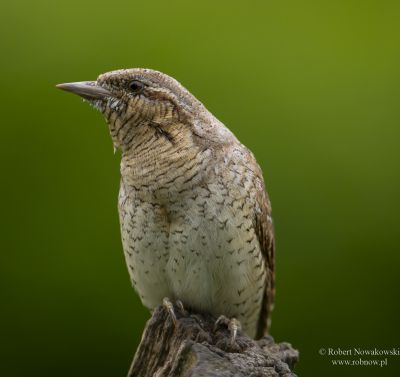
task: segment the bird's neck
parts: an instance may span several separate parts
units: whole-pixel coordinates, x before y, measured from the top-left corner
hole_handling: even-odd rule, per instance
[[[173,137],[170,141],[161,135],[156,136],[153,132],[137,137],[129,150],[123,150],[121,164],[121,173],[123,184],[128,188],[130,187],[135,190],[140,191],[145,195],[165,196],[174,195],[189,188],[203,179],[206,172],[211,153],[209,149],[200,147],[194,143],[189,133],[179,132],[179,127],[174,127]]]

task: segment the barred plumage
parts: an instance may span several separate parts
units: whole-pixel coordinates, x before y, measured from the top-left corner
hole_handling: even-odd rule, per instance
[[[144,305],[151,309],[162,303],[164,297],[182,301],[184,305],[195,310],[208,312],[216,316],[236,317],[250,336],[259,338],[267,331],[274,297],[274,239],[270,203],[265,189],[261,170],[251,152],[191,94],[175,80],[165,74],[147,69],[130,69],[110,72],[99,76],[95,82],[61,84],[59,88],[79,94],[104,114],[109,127],[114,146],[122,150],[119,208],[122,242],[131,280]]]

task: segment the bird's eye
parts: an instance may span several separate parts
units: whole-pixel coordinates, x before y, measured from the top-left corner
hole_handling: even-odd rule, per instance
[[[144,87],[144,85],[141,81],[135,80],[134,80],[130,82],[129,85],[130,90],[135,94],[137,94],[141,93]]]

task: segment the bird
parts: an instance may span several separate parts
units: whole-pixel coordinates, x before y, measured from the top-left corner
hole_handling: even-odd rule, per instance
[[[236,333],[238,326],[249,336],[256,339],[268,334],[275,295],[275,242],[270,200],[266,191],[262,171],[251,151],[191,93],[172,77],[155,70],[145,68],[118,69],[99,75],[95,81],[84,81],[59,84],[58,88],[78,95],[103,114],[108,126],[114,148],[121,150],[120,183],[118,207],[123,250],[131,282],[143,305],[151,310],[164,303],[170,305],[172,300],[198,313],[207,313],[215,317],[236,320],[239,326],[232,325]]]

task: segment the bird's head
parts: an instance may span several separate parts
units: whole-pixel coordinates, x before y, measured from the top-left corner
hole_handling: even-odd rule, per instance
[[[216,120],[195,97],[174,79],[160,72],[148,69],[135,68],[118,70],[102,74],[94,81],[75,82],[56,85],[60,89],[71,92],[80,96],[101,112],[107,120],[114,145],[126,153],[135,153],[138,145],[145,143],[154,148],[167,144],[179,146],[192,142],[196,136],[202,138],[213,137],[211,129]]]
[[[174,79],[158,71],[135,68],[114,71],[102,74],[94,81],[76,82],[56,85],[60,89],[71,92],[80,96],[103,114],[108,124],[114,146],[122,150],[121,172],[132,181],[131,185],[145,185],[151,189],[172,183],[179,190],[180,181],[185,182],[181,171],[187,162],[191,168],[187,172],[193,172],[194,166],[206,174],[209,168],[207,161],[219,151],[223,153],[224,145],[232,143],[235,139],[232,133],[207,110],[193,95]],[[194,184],[195,180],[189,180],[190,184]]]

